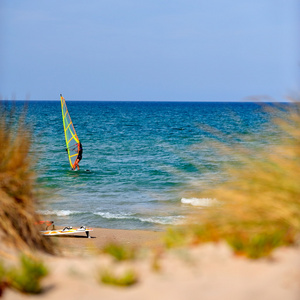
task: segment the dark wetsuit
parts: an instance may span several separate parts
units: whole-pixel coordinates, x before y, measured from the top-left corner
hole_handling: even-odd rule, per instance
[[[80,142],[79,146],[79,150],[77,158],[79,161],[83,158],[82,157],[83,150],[81,142]]]

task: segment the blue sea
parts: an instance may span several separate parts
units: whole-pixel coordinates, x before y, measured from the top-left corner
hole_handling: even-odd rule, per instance
[[[66,101],[68,109],[78,136],[83,146],[83,158],[80,164],[80,171],[71,171],[65,148],[65,144],[60,101],[27,101],[27,119],[32,129],[34,138],[32,151],[37,161],[35,166],[39,187],[43,187],[40,212],[46,220],[54,220],[56,225],[67,226],[83,226],[126,229],[163,230],[166,226],[183,222],[187,214],[196,209],[210,205],[211,199],[200,196],[206,188],[218,184],[227,179],[222,170],[223,165],[230,162],[230,156],[223,154],[211,145],[211,140],[218,139],[230,146],[234,147],[234,142],[238,141],[264,147],[277,141],[277,130],[270,121],[271,116],[261,104],[251,103],[166,102],[112,102],[90,101]],[[17,106],[22,106],[23,102],[17,102]]]

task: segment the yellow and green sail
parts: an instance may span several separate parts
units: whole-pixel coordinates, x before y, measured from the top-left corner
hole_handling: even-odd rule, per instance
[[[69,161],[71,168],[74,168],[74,164],[78,155],[78,151],[79,139],[74,128],[72,121],[67,108],[65,100],[62,95],[60,95],[62,114],[62,115],[64,130],[65,137],[67,149]]]

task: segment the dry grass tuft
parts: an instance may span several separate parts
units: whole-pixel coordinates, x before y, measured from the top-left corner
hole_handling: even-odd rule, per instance
[[[299,103],[293,103],[289,110],[280,118],[274,119],[274,126],[278,126],[282,131],[282,140],[280,146],[267,147],[263,149],[251,149],[232,144],[230,148],[236,150],[229,152],[224,146],[222,151],[227,151],[237,163],[227,166],[226,173],[229,179],[225,184],[196,196],[202,198],[217,198],[222,204],[198,212],[188,226],[170,230],[166,238],[169,247],[174,245],[191,244],[213,241],[226,240],[233,248],[237,254],[245,255],[251,258],[256,258],[268,255],[275,248],[282,245],[290,245],[296,242],[300,232],[300,116],[300,110]]]
[[[113,243],[109,243],[111,244],[107,244],[102,250],[103,253],[111,255],[115,260],[119,261],[134,260],[137,256],[137,252],[135,248],[125,245]]]
[[[113,272],[110,270],[104,270],[98,274],[98,281],[103,283],[105,284],[123,287],[128,287],[133,285],[137,283],[138,282],[138,278],[137,273],[130,269],[125,271],[121,274],[117,274]]]
[[[25,114],[24,112],[17,117],[17,113],[15,108],[5,109],[3,105],[0,108],[0,204],[1,208],[0,213],[0,239],[7,244],[23,251],[28,250],[40,250],[53,253],[53,247],[51,241],[42,237],[36,224],[39,218],[35,211],[36,200],[35,191],[35,176],[32,168],[33,164],[33,160],[30,155],[31,139],[31,134],[28,126],[25,121]]]
[[[14,289],[22,293],[31,294],[37,294],[42,292],[41,282],[42,278],[48,275],[48,269],[41,260],[23,254],[20,257],[20,261],[19,266],[15,267],[4,266],[3,262],[0,261],[0,297],[6,288]]]

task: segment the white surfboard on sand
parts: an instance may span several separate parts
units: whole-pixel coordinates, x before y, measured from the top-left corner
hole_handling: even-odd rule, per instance
[[[79,228],[66,227],[62,229],[52,230],[50,230],[40,231],[42,235],[48,236],[63,235],[73,234],[80,233],[86,233],[87,238],[90,238],[90,231],[93,231],[93,229],[89,228],[84,227],[86,226],[82,226]]]

